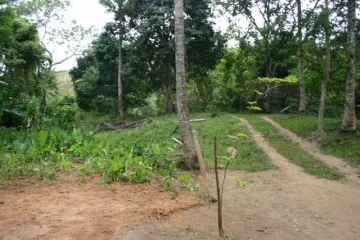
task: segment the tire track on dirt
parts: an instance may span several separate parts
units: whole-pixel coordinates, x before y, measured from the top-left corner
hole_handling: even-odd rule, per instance
[[[334,156],[322,153],[317,145],[307,140],[300,137],[291,131],[283,127],[279,123],[266,116],[264,116],[261,118],[270,123],[277,128],[280,133],[288,138],[296,144],[300,148],[308,154],[318,159],[331,167],[333,167],[344,173],[347,179],[360,185],[360,180],[356,172],[357,171],[342,159]]]
[[[285,170],[289,173],[303,173],[303,169],[300,167],[290,162],[289,160],[279,153],[278,153],[276,149],[270,145],[262,135],[260,132],[256,131],[252,125],[248,122],[248,120],[234,116],[234,117],[240,121],[245,124],[252,136],[255,142],[270,159],[275,165]],[[299,174],[291,174],[294,176],[299,176]]]

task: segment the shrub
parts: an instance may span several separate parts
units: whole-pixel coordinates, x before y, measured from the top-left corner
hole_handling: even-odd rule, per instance
[[[52,122],[51,120],[52,125],[66,130],[70,130],[74,128],[75,124],[75,117],[78,109],[75,100],[76,99],[72,96],[66,95],[61,99],[60,99],[56,105],[53,115]]]

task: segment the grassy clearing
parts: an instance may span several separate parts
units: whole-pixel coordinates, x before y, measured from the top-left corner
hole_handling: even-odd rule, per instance
[[[281,135],[276,128],[269,123],[262,119],[256,116],[242,116],[247,118],[257,131],[261,132],[273,147],[275,147],[278,152],[295,164],[300,166],[304,168],[305,172],[316,176],[320,178],[324,178],[332,180],[337,180],[343,177],[341,173],[336,170],[329,167],[325,164],[309,155],[300,149],[290,140]]]
[[[238,121],[227,114],[214,118],[210,118],[205,114],[194,114],[191,118],[205,118],[208,120],[201,122],[193,122],[191,127],[198,132],[199,140],[205,160],[210,166],[213,166],[213,137],[217,135],[218,141],[218,155],[226,155],[226,149],[231,146],[237,149],[238,154],[235,159],[231,161],[230,168],[235,169],[241,169],[249,171],[264,171],[272,168],[271,162],[267,159],[266,155],[260,150],[250,138],[240,137],[233,139],[230,136],[240,133],[248,134],[247,128],[240,126]],[[174,149],[174,151],[179,151],[179,146],[170,138],[179,138],[179,127],[175,116],[169,116],[168,117],[154,118],[147,120],[141,127],[131,130],[107,132],[97,134],[98,138],[108,142],[115,146],[121,145],[126,146],[146,146],[154,143],[159,144],[162,149]],[[225,161],[220,159],[220,164],[224,165]]]
[[[56,79],[58,83],[59,95],[61,96],[65,94],[75,94],[74,91],[73,85],[71,81],[71,78],[68,72],[66,71],[60,71],[55,73]]]
[[[329,154],[344,158],[347,161],[353,166],[360,165],[360,136],[359,131],[357,134],[353,135],[344,134],[338,131],[341,124],[341,119],[324,119],[324,126],[327,136],[319,140],[320,145],[323,151]],[[306,137],[311,137],[312,132],[317,131],[317,118],[313,116],[305,116],[283,115],[272,115],[271,117],[278,122],[284,127],[292,131],[301,136]],[[360,122],[358,122],[358,126],[360,126]]]

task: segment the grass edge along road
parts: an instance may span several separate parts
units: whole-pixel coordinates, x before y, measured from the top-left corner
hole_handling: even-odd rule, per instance
[[[318,140],[321,150],[328,154],[343,158],[347,162],[354,167],[360,167],[360,131],[356,134],[344,134],[339,131],[339,127],[341,126],[342,119],[332,118],[324,118],[324,125],[326,136]],[[300,136],[305,138],[311,137],[313,132],[317,130],[317,118],[313,116],[282,115],[277,114],[275,115],[268,116],[277,122],[282,126],[290,130]],[[360,121],[358,121],[358,126],[360,126]]]
[[[306,173],[317,176],[319,178],[323,178],[331,180],[338,180],[343,177],[343,174],[336,170],[331,168],[324,163],[317,159],[309,155],[302,150],[297,147],[293,142],[282,135],[279,132],[274,126],[259,117],[260,116],[241,115],[240,117],[246,118],[254,128],[262,134],[265,138],[279,153],[285,157],[290,161],[295,164],[303,168]]]

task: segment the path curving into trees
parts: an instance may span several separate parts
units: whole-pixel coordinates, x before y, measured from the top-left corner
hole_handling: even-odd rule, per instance
[[[312,142],[300,137],[291,131],[283,127],[277,122],[266,116],[264,116],[261,118],[270,123],[277,128],[280,133],[293,141],[297,146],[310,155],[316,158],[330,166],[335,168],[345,174],[346,179],[356,184],[360,184],[360,180],[357,173],[355,168],[352,167],[346,162],[342,159],[328,154],[322,153],[320,149],[316,143]]]

